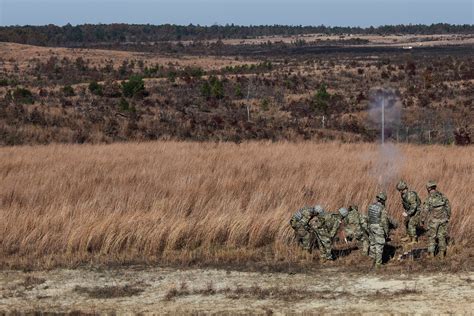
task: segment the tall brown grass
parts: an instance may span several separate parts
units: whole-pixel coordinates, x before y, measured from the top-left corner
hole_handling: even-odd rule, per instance
[[[431,179],[438,181],[440,190],[446,194],[452,203],[453,213],[450,223],[450,235],[457,244],[466,245],[474,239],[473,197],[472,193],[473,149],[469,147],[397,145],[403,157],[398,168],[379,163],[377,144],[301,143],[278,143],[260,142],[240,144],[157,142],[137,144],[89,145],[60,145],[0,148],[0,261],[3,266],[30,264],[54,265],[59,264],[71,266],[93,260],[112,263],[122,263],[126,261],[185,262],[190,263],[203,261],[244,263],[248,260],[272,262],[292,262],[301,257],[301,251],[294,245],[288,221],[293,212],[301,206],[319,203],[331,210],[354,203],[364,211],[380,189],[378,172],[392,168],[395,172],[386,180],[389,214],[401,222],[402,206],[394,185],[401,177],[425,199],[425,182]]]

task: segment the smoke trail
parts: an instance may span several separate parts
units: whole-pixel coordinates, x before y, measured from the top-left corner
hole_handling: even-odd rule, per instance
[[[383,88],[376,88],[371,91],[369,101],[369,118],[376,129],[380,131],[380,140],[382,144],[388,139],[392,137],[393,131],[400,125],[401,117],[402,105],[397,91],[393,89]]]
[[[401,114],[402,106],[397,92],[392,89],[378,88],[372,90],[370,96],[369,118],[376,129],[380,131],[379,134],[380,145],[373,164],[371,172],[377,180],[381,190],[387,190],[388,186],[398,180],[402,168],[404,164],[404,158],[401,152],[397,146],[391,142],[387,142],[392,136],[394,129],[399,126],[401,119]]]

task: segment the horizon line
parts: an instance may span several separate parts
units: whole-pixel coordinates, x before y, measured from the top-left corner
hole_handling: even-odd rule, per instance
[[[377,28],[389,26],[430,26],[439,25],[462,26],[474,26],[474,24],[464,23],[455,23],[439,22],[427,24],[423,23],[410,23],[406,24],[402,23],[398,24],[383,24],[366,26],[354,25],[337,25],[315,24],[277,24],[279,23],[271,24],[237,24],[232,22],[223,24],[216,23],[210,24],[196,24],[192,23],[186,24],[164,23],[163,24],[143,23],[132,23],[122,22],[102,23],[83,23],[77,24],[67,23],[62,25],[53,23],[45,24],[20,24],[0,25],[0,27],[45,27],[50,26],[63,27],[70,26],[74,27],[92,25],[96,26],[105,25],[118,25],[141,26],[171,26],[192,27],[190,26],[199,27],[231,27],[229,26],[238,27],[272,27],[276,26],[291,27],[301,27],[306,28],[315,27],[338,28],[359,28],[364,29]]]

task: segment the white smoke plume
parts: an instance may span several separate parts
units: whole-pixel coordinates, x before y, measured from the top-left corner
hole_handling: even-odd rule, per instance
[[[400,100],[399,94],[396,90],[387,88],[375,88],[370,92],[369,103],[369,118],[376,129],[380,131],[380,142],[383,143],[390,138],[393,132],[400,124],[401,120],[402,104]]]
[[[402,106],[398,93],[394,89],[378,88],[372,90],[370,96],[369,118],[374,126],[379,132],[379,139],[380,143],[378,152],[372,167],[371,173],[376,177],[380,190],[387,190],[388,186],[392,184],[399,179],[401,170],[405,160],[402,153],[396,145],[391,142],[387,142],[391,137],[393,130],[400,125]]]

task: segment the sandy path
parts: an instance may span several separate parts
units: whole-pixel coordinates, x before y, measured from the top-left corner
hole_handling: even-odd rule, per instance
[[[0,312],[17,311],[69,312],[74,311],[101,313],[190,313],[194,312],[209,313],[222,312],[263,314],[267,313],[282,314],[306,312],[371,313],[377,314],[389,312],[406,313],[468,313],[474,311],[474,271],[457,274],[389,275],[381,273],[361,274],[344,273],[329,269],[323,270],[319,273],[301,274],[239,272],[220,270],[181,270],[160,268],[140,269],[127,268],[108,270],[59,270],[34,272],[0,271]]]

